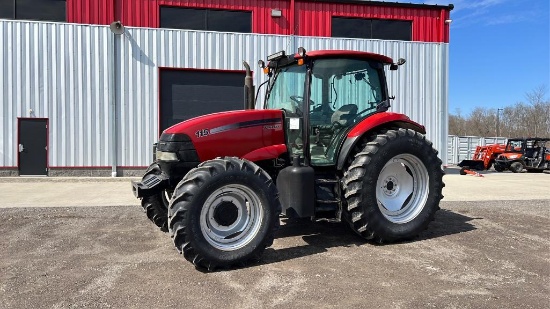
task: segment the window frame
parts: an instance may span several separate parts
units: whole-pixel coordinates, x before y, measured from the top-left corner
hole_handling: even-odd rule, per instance
[[[413,19],[399,19],[377,18],[368,18],[356,17],[333,15],[331,18],[331,37],[340,38],[346,38],[367,39],[388,40],[409,41],[413,41]],[[407,35],[408,39],[385,38],[381,38],[377,37],[373,31],[373,22],[401,22],[406,23],[409,27]],[[368,37],[339,36],[335,36],[334,31],[335,20],[347,20],[362,21],[368,23],[369,33]]]
[[[0,18],[4,19],[17,20],[43,21],[44,22],[67,22],[68,20],[67,7],[67,1],[69,0],[51,0],[51,2],[55,1],[56,2],[63,2],[64,4],[64,15],[63,19],[47,19],[39,18],[41,19],[35,18],[22,18],[17,16],[19,11],[17,7],[18,7],[18,2],[22,0],[11,0],[12,10],[11,15],[8,17],[0,17]]]
[[[159,28],[170,29],[190,30],[195,31],[205,31],[220,32],[243,33],[253,33],[253,10],[243,10],[221,9],[215,8],[193,7],[180,6],[160,5],[159,7],[158,20],[159,20],[158,24]],[[204,14],[203,25],[202,29],[178,28],[171,26],[163,26],[162,10],[166,8],[166,9],[183,10],[189,10],[200,11]],[[217,12],[234,13],[246,13],[249,20],[247,22],[247,31],[237,31],[231,30],[225,31],[215,30],[209,29],[209,15],[208,13],[213,11]]]

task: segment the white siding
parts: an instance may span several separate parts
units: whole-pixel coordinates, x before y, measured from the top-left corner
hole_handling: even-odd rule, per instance
[[[266,77],[255,68],[256,61],[282,49],[293,52],[301,45],[308,50],[327,49],[352,49],[384,54],[393,58],[405,58],[408,62],[397,71],[388,71],[389,93],[396,96],[391,111],[404,113],[427,127],[427,136],[439,150],[443,162],[447,162],[448,63],[448,44],[432,43],[261,35],[137,28],[127,28],[126,33],[116,39],[106,26],[95,26],[38,22],[0,21],[0,31],[3,47],[0,51],[0,86],[3,91],[0,97],[3,133],[0,145],[0,166],[15,166],[17,158],[16,147],[17,134],[16,129],[17,117],[29,117],[28,110],[33,108],[35,117],[50,118],[50,166],[111,166],[109,143],[111,136],[109,104],[112,96],[110,81],[115,72],[117,104],[116,119],[118,166],[147,166],[152,159],[151,146],[158,139],[158,86],[159,68],[189,68],[231,70],[243,70],[242,60],[249,62],[256,71],[254,84],[259,85]],[[109,64],[114,50],[118,50],[112,68]]]
[[[81,26],[51,23],[0,21],[0,41],[3,45],[0,49],[0,94],[2,138],[0,142],[0,166],[17,166],[17,117],[49,118],[49,166],[109,166],[108,153],[108,138],[109,70],[108,66],[110,33],[107,27]]]

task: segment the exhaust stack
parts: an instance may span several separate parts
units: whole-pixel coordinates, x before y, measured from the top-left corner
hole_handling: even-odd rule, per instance
[[[245,61],[243,61],[243,66],[245,67],[246,73],[244,87],[244,109],[254,109],[255,107],[254,93],[255,93],[252,76],[252,73],[249,64]]]

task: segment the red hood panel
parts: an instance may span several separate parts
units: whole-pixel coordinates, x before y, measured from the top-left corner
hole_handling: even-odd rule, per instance
[[[172,134],[179,133],[183,133],[189,136],[193,142],[201,161],[209,160],[219,156],[233,156],[242,157],[246,154],[258,149],[273,145],[285,144],[283,126],[283,115],[281,110],[242,110],[240,111],[231,111],[211,114],[194,118],[175,125],[165,130],[164,133]]]

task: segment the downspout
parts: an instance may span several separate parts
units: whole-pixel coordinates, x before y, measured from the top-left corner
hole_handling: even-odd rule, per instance
[[[113,34],[112,38],[110,63],[109,63],[112,73],[110,85],[111,89],[110,108],[110,114],[111,136],[110,144],[111,154],[111,160],[112,168],[111,177],[117,177],[117,130],[116,113],[117,101],[119,97],[119,88],[117,85],[119,71],[117,68],[121,62],[116,60],[121,44],[121,35],[124,35],[125,29],[119,20],[110,24],[110,29]]]
[[[110,112],[111,134],[110,146],[111,152],[111,177],[117,177],[117,131],[116,110],[118,93],[117,82],[118,71],[117,68],[119,62],[116,59],[120,44],[120,37],[125,31],[124,27],[120,21],[117,10],[117,1],[113,1],[112,12],[112,17],[115,22],[111,23],[110,28],[113,37],[111,46],[112,46],[110,65],[112,69],[111,83],[110,84],[112,90],[111,93]]]
[[[110,144],[111,154],[111,162],[112,166],[111,177],[117,177],[117,146],[116,142],[117,138],[116,110],[117,93],[116,80],[117,74],[116,63],[117,63],[116,59],[117,43],[117,39],[118,35],[113,33],[112,36],[112,50],[110,64],[111,69],[112,73],[111,80],[111,95],[110,114],[111,134]]]

